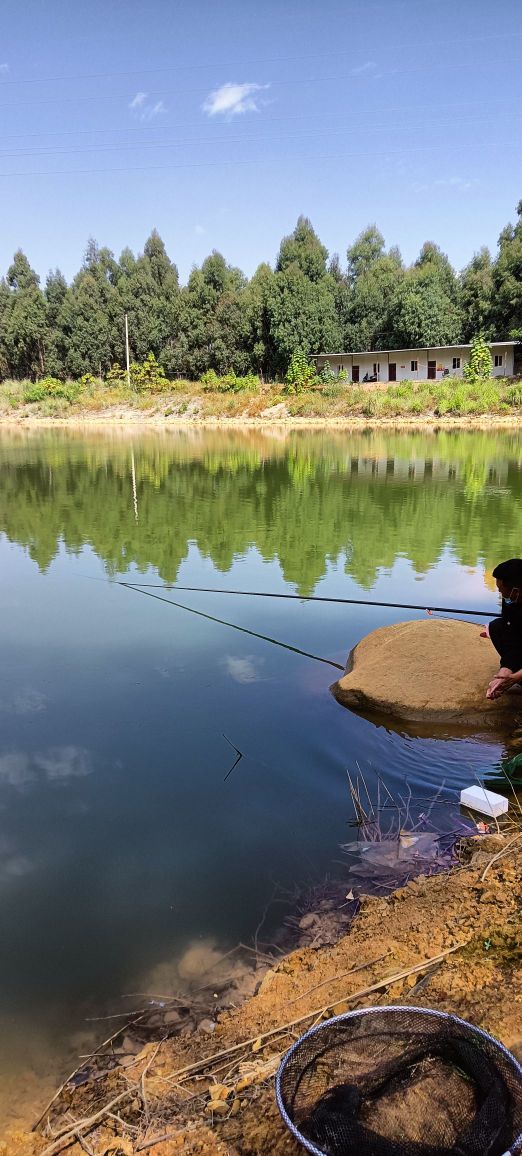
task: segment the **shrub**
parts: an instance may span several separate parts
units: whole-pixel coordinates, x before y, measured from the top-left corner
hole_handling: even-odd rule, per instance
[[[334,378],[321,391],[323,397],[333,399],[346,396],[347,392],[347,386],[337,379],[334,374]]]
[[[322,383],[326,385],[333,382],[337,380],[336,375],[332,367],[330,362],[326,362],[320,373],[319,372],[318,380]]]
[[[41,403],[47,400],[54,399],[62,399],[70,404],[78,397],[80,387],[78,383],[74,382],[69,382],[65,383],[55,378],[48,376],[31,385],[25,390],[23,401],[28,404],[33,403]]]
[[[90,373],[85,373],[79,378],[78,383],[79,389],[82,391],[97,389],[99,389],[103,384],[102,380]]]
[[[522,382],[517,383],[512,385],[507,388],[505,397],[508,404],[513,407],[522,407]]]
[[[238,376],[233,372],[220,376],[212,368],[202,375],[201,380],[202,387],[206,391],[224,393],[230,392],[257,391],[260,386],[260,380],[258,376],[254,374],[250,374],[243,376]]]
[[[285,378],[287,392],[295,394],[303,392],[318,380],[315,367],[308,362],[304,353],[298,352],[293,353]]]
[[[367,417],[379,416],[382,412],[382,395],[375,393],[369,393],[363,407],[363,414]]]
[[[138,392],[160,392],[171,387],[163,368],[157,361],[153,353],[149,353],[143,363],[131,362],[129,369],[131,387]],[[126,369],[115,363],[107,373],[106,381],[109,386],[116,386],[125,387],[129,381]]]
[[[491,352],[483,336],[480,335],[472,340],[469,362],[465,365],[463,370],[464,376],[468,381],[474,382],[491,378],[492,363]]]

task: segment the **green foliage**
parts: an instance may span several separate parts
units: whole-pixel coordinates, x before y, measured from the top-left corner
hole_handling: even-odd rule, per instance
[[[337,380],[337,376],[334,371],[332,367],[331,362],[327,361],[318,376],[318,380],[325,385]]]
[[[286,391],[291,394],[296,394],[304,391],[317,380],[316,367],[309,363],[304,353],[297,351],[292,354],[285,378],[286,386]]]
[[[506,401],[508,405],[517,408],[522,407],[522,382],[518,382],[510,386],[506,390]]]
[[[132,362],[129,367],[129,372],[131,388],[139,393],[152,392],[161,392],[171,386],[166,376],[164,369],[156,360],[154,354],[150,352],[142,363]],[[116,363],[111,367],[106,376],[106,380],[109,385],[116,385],[124,387],[129,383],[126,369]]]
[[[58,379],[48,376],[39,380],[35,383],[31,385],[25,390],[24,397],[25,403],[43,402],[52,399],[63,399],[70,404],[78,398],[80,391],[80,387],[79,383],[71,382],[64,383]]]
[[[376,225],[370,225],[347,247],[345,268],[335,254],[331,259],[308,219],[300,216],[293,232],[283,238],[274,268],[264,262],[249,280],[216,250],[191,271],[187,284],[180,288],[177,268],[168,255],[162,238],[153,230],[139,255],[125,248],[118,259],[106,248],[89,239],[81,268],[69,285],[58,268],[48,274],[44,291],[25,254],[19,249],[0,284],[0,377],[34,381],[48,375],[60,380],[108,377],[111,387],[125,390],[125,371],[117,368],[125,363],[125,318],[127,314],[134,391],[144,395],[165,389],[169,378],[197,381],[211,369],[223,381],[231,375],[238,381],[257,374],[263,382],[282,379],[296,349],[308,360],[315,353],[343,349],[348,351],[410,348],[462,343],[480,332],[488,342],[522,334],[522,202],[517,208],[517,221],[501,231],[497,256],[481,248],[458,278],[446,255],[431,240],[425,243],[413,265],[405,267],[398,249],[388,248]],[[484,361],[477,374],[483,380],[491,372]],[[223,384],[220,392],[237,392],[239,387]],[[99,388],[91,379],[89,390]]]
[[[250,374],[243,376],[237,376],[234,372],[221,375],[216,374],[215,370],[211,369],[201,376],[201,383],[205,391],[223,393],[231,392],[256,391],[260,388],[260,382],[258,376],[254,374]]]
[[[90,373],[86,373],[79,378],[78,383],[81,392],[97,389],[101,387],[102,383],[101,379],[96,377]]]
[[[337,379],[335,375],[326,385],[324,385],[321,391],[323,397],[331,399],[338,399],[344,397],[347,393],[347,386],[345,381]]]
[[[464,376],[470,382],[475,382],[487,380],[491,377],[492,363],[491,352],[483,336],[479,335],[474,338],[471,344],[471,348],[469,361],[464,367]]]

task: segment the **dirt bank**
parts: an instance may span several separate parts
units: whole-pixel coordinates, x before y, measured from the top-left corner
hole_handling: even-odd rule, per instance
[[[320,915],[304,917],[310,945],[285,956],[265,973],[257,993],[240,1007],[221,1014],[213,1031],[209,1027],[150,1043],[140,1052],[93,1084],[67,1088],[49,1115],[50,1130],[45,1138],[18,1135],[4,1145],[4,1153],[24,1155],[57,1152],[133,1154],[143,1150],[157,1156],[204,1153],[226,1156],[297,1156],[298,1149],[282,1127],[274,1102],[273,1075],[282,1051],[317,1018],[367,1004],[405,1002],[452,1011],[491,1031],[522,1059],[522,930],[519,917],[522,903],[522,833],[516,832],[464,842],[459,866],[448,874],[414,880],[388,897],[363,899],[359,914],[347,932],[333,946],[322,946]],[[74,1140],[75,1122],[93,1118],[92,1126],[75,1124],[83,1143]],[[410,974],[382,985],[381,981],[405,972]],[[432,967],[427,962],[443,955]],[[362,995],[362,989],[380,986]]]
[[[370,429],[424,431],[450,430],[505,431],[520,428],[520,417],[515,413],[507,415],[455,416],[438,417],[432,414],[398,417],[371,417],[357,416],[335,417],[301,417],[279,412],[267,412],[262,416],[251,417],[244,415],[237,417],[215,416],[174,416],[138,410],[122,406],[92,413],[73,413],[67,417],[47,417],[39,415],[0,413],[0,429],[31,429],[64,428],[80,429],[128,428],[135,432],[137,428],[169,430],[197,429],[310,429],[352,430],[359,431]]]

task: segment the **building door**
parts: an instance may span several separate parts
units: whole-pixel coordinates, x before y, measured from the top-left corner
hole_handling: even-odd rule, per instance
[[[389,374],[388,378],[390,382],[396,382],[396,363],[389,363]]]
[[[352,365],[352,383],[359,383],[360,377],[359,365]]]
[[[437,366],[436,360],[428,360],[428,364],[427,375],[428,380],[436,380],[436,364]]]

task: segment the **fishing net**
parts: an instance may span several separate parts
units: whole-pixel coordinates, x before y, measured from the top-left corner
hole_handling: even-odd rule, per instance
[[[456,1017],[439,1012],[408,1007],[377,1007],[354,1012],[328,1021],[308,1031],[286,1054],[276,1078],[276,1092],[279,1109],[288,1128],[307,1151],[324,1156],[517,1156],[522,1152],[522,1068],[504,1047],[487,1034]]]

